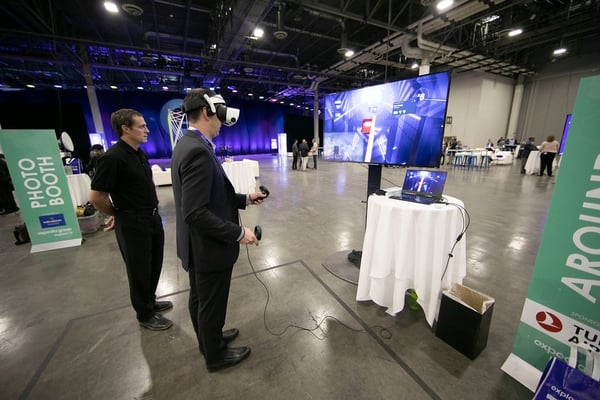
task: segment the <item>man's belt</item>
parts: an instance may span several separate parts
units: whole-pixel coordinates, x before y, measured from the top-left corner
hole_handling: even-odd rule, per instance
[[[157,214],[158,214],[158,208],[156,207],[154,208],[143,208],[128,210],[130,209],[119,209],[121,208],[116,209],[116,212],[119,213],[133,214],[142,215],[149,215],[153,216]]]

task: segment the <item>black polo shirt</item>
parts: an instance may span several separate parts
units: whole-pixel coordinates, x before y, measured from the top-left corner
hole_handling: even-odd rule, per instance
[[[152,209],[158,207],[158,199],[152,177],[152,172],[145,153],[140,149],[136,150],[121,140],[111,147],[103,156],[99,158],[97,167],[91,183],[91,189],[109,193],[116,209],[129,211]]]

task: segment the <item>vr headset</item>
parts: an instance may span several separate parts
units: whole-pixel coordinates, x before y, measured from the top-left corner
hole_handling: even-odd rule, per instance
[[[207,107],[207,114],[211,116],[216,114],[218,119],[226,126],[231,126],[238,122],[240,110],[236,108],[226,106],[226,102],[221,95],[215,95],[211,97],[204,93],[203,97],[207,104],[200,102],[189,104],[183,103],[181,107],[182,111],[186,113],[202,107]]]

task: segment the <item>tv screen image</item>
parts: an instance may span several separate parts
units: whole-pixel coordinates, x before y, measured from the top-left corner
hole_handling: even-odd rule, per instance
[[[331,161],[354,162],[375,164],[429,167],[439,167],[450,80],[450,72],[442,72],[328,95],[325,99],[323,151],[323,159]]]

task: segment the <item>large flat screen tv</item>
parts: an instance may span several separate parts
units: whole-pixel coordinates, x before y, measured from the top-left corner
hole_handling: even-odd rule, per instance
[[[450,72],[443,72],[327,95],[325,99],[324,119],[323,156],[325,160],[347,162],[425,167],[439,167],[450,82]]]

